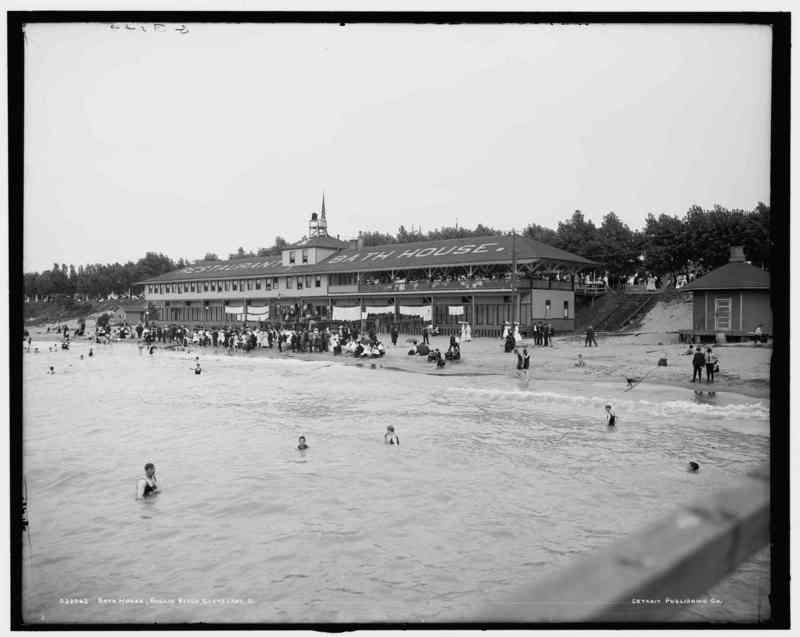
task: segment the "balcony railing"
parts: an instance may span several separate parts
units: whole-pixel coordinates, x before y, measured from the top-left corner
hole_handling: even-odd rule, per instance
[[[384,292],[389,293],[396,292],[450,290],[511,290],[511,281],[499,280],[434,281],[423,280],[419,281],[399,281],[388,283],[359,283],[359,292]]]
[[[507,279],[493,280],[478,279],[480,280],[430,281],[426,280],[414,281],[399,281],[387,283],[361,283],[358,287],[358,292],[369,293],[377,293],[445,291],[449,290],[460,291],[500,290],[505,291],[511,291],[511,281]],[[572,290],[572,281],[562,280],[532,279],[519,278],[518,289],[523,290],[531,288],[538,289],[551,289]]]

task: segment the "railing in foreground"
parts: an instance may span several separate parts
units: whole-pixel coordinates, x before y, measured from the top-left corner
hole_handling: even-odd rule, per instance
[[[477,617],[476,621],[509,622],[654,622],[668,619],[685,608],[684,604],[667,602],[701,596],[769,542],[770,501],[768,468],[749,474],[745,483],[684,506],[652,525],[586,558],[498,603],[494,603]],[[660,600],[660,603],[643,603],[642,600]]]

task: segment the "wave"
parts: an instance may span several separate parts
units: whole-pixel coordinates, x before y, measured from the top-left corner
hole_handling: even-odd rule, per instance
[[[604,396],[558,393],[560,392],[512,389],[454,387],[448,390],[445,400],[451,400],[451,392],[468,396],[482,396],[490,400],[512,400],[565,408],[571,410],[575,408],[584,408],[594,410],[602,410],[605,404],[612,402],[617,413],[626,412],[644,413],[659,416],[695,415],[716,418],[745,418],[759,420],[768,420],[770,412],[768,404],[762,401],[715,404],[714,399],[706,396],[702,399],[672,399],[657,401],[642,399],[636,400],[615,398],[612,400],[609,395]]]

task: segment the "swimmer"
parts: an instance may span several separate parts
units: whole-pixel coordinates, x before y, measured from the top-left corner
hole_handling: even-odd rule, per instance
[[[399,446],[399,438],[395,432],[395,429],[393,425],[388,425],[386,432],[384,436],[384,440],[386,444],[395,445]]]
[[[298,439],[298,443],[297,448],[299,450],[305,450],[309,448],[306,442],[306,440],[305,436],[301,435]]]
[[[616,426],[616,415],[612,408],[611,404],[605,404],[605,408],[607,420],[607,427],[611,428]]]
[[[137,483],[137,499],[142,499],[151,496],[158,492],[158,486],[155,474],[155,468],[153,463],[148,463],[144,465],[145,473],[145,477],[139,479]]]
[[[687,467],[688,472],[693,473],[698,473],[700,468],[700,465],[696,462],[691,460],[688,464],[688,469]]]
[[[49,369],[48,374],[55,374],[54,366],[50,366]]]

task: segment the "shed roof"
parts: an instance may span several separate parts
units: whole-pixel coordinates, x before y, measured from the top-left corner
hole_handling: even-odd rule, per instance
[[[702,290],[770,290],[770,274],[765,271],[745,262],[730,262],[725,265],[712,271],[683,288],[683,290],[695,291]]]

